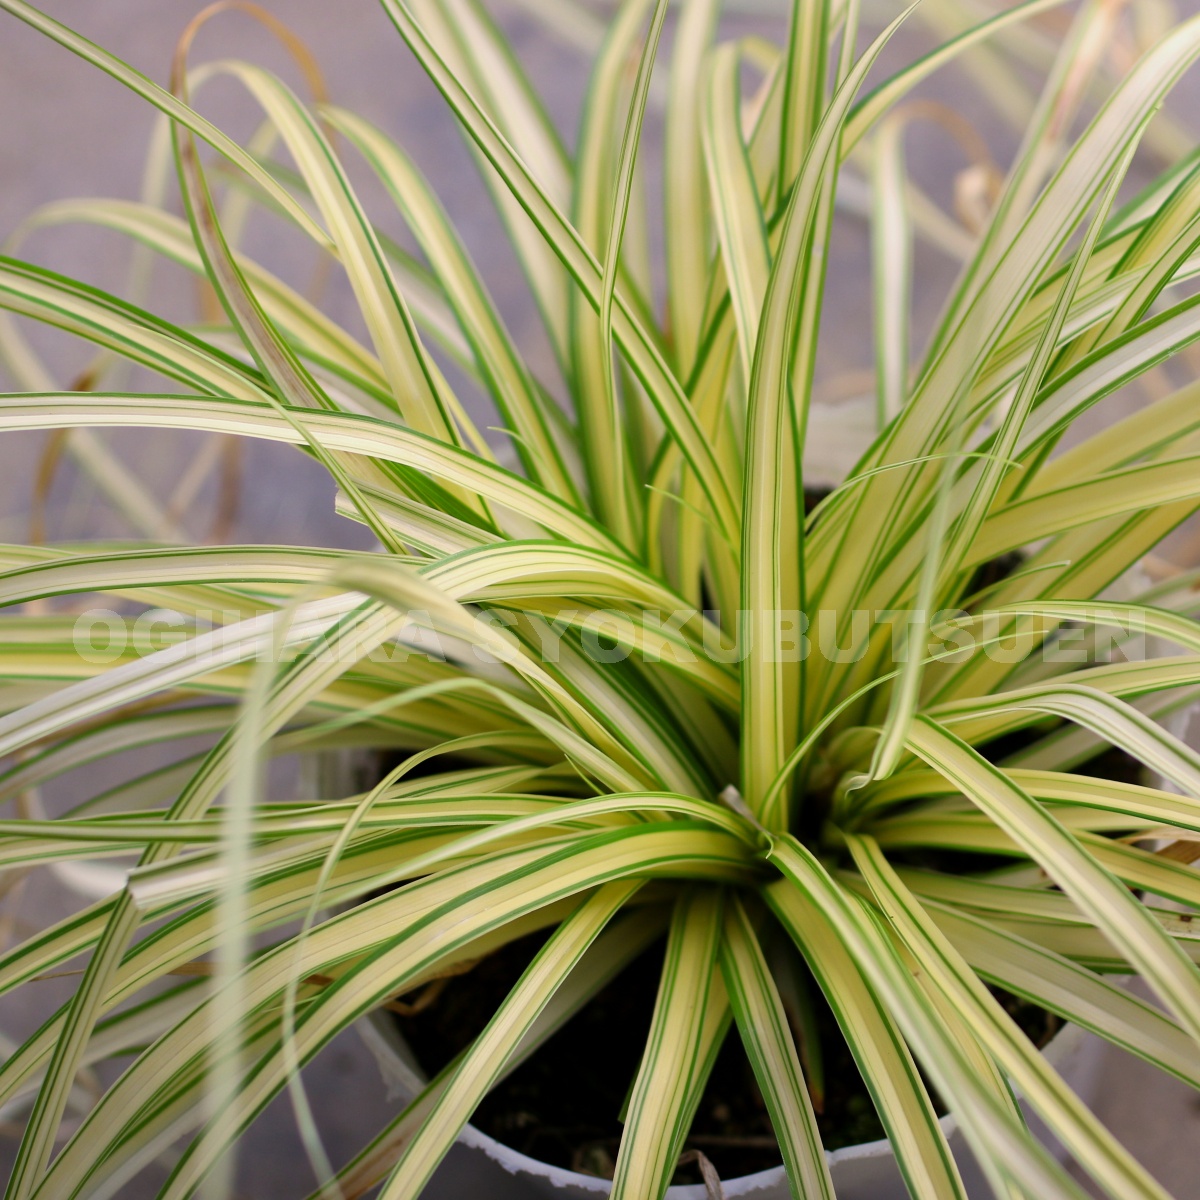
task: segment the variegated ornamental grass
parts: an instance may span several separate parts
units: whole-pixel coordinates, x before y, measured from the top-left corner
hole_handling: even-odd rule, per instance
[[[0,346],[23,391],[0,398],[3,430],[204,430],[285,443],[318,460],[338,483],[340,509],[378,536],[378,552],[163,543],[4,549],[3,604],[100,594],[126,611],[223,612],[226,624],[102,664],[88,659],[64,606],[3,618],[5,797],[139,745],[169,749],[177,763],[52,820],[4,820],[0,852],[6,870],[113,855],[134,863],[122,889],[3,954],[0,983],[8,991],[86,955],[74,997],[0,1067],[0,1100],[33,1099],[8,1195],[16,1200],[109,1196],[166,1146],[183,1146],[163,1196],[181,1198],[230,1178],[231,1145],[273,1096],[288,1088],[326,1196],[416,1197],[486,1091],[663,934],[661,985],[616,1164],[617,1200],[654,1200],[668,1187],[717,1048],[735,1024],[767,1104],[796,1197],[833,1195],[789,1014],[810,976],[836,1014],[915,1197],[942,1200],[964,1195],[925,1081],[951,1106],[998,1196],[1046,1199],[1086,1194],[1026,1129],[1019,1092],[1106,1196],[1165,1195],[1064,1085],[984,985],[1001,985],[1200,1087],[1200,945],[1188,924],[1200,891],[1189,848],[1200,836],[1200,758],[1161,723],[1200,692],[1196,578],[1183,574],[1117,603],[1106,592],[1200,505],[1200,391],[1189,385],[1062,441],[1102,399],[1184,353],[1200,336],[1200,157],[1183,155],[1136,195],[1123,182],[1158,109],[1200,50],[1200,18],[1168,29],[1120,79],[1096,83],[1113,6],[1088,2],[1075,14],[999,195],[975,235],[936,212],[906,181],[903,136],[910,90],[943,64],[1017,38],[1054,0],[1035,0],[974,24],[941,5],[951,40],[881,84],[863,85],[899,21],[867,44],[856,0],[797,2],[784,43],[717,39],[718,0],[684,0],[660,56],[666,0],[626,0],[597,50],[577,152],[568,156],[532,85],[477,0],[381,0],[396,30],[444,95],[482,166],[556,354],[566,396],[536,376],[509,334],[429,181],[389,134],[335,105],[306,106],[273,74],[240,60],[189,67],[185,37],[166,90],[21,0],[0,6],[103,69],[163,112],[185,206],[67,200],[32,217],[30,227],[81,221],[114,229],[209,281],[225,322],[189,328],[25,261],[0,260],[2,307],[93,342],[101,354],[88,391],[63,391],[8,315]],[[483,1034],[347,1166],[326,1162],[299,1071],[337,1033],[379,1005],[535,929],[550,937]],[[849,479],[804,517],[802,466],[839,177],[848,172],[871,186],[879,434]],[[251,206],[305,234],[351,283],[366,333],[362,341],[239,249],[236,233]],[[368,793],[269,803],[259,793],[262,758],[352,745],[402,751],[402,764]],[[964,250],[964,267],[918,360],[909,364],[910,249],[914,228]],[[649,287],[636,150],[649,102],[665,104],[665,313]],[[240,147],[196,112],[190,96],[217,75],[239,81],[264,115],[263,133]],[[135,1047],[132,1064],[59,1148],[55,1140],[80,1066]],[[422,251],[418,262],[376,232],[342,164],[376,173]],[[1116,630],[1140,630],[1172,652],[1145,660],[1075,663],[1063,650]],[[506,469],[442,372],[447,361],[492,401],[517,463]],[[1174,790],[1078,773],[1108,745],[1132,755]],[[124,359],[166,381],[152,394],[105,390]],[[144,494],[109,483],[147,533],[160,528]],[[852,614],[907,613],[907,639],[874,619],[854,646]],[[1022,549],[1020,567],[980,589],[979,568]],[[837,614],[843,654],[819,645],[820,613]],[[811,654],[798,656],[787,613],[808,616]],[[1142,976],[1161,1009],[1107,980]],[[410,654],[420,626],[447,654]],[[972,59],[995,93],[1000,57]],[[809,970],[776,972],[785,945]]]

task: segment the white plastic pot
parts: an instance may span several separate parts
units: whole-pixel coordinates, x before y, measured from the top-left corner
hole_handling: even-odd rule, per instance
[[[610,1182],[539,1162],[515,1151],[468,1125],[451,1155],[451,1165],[461,1194],[475,1200],[596,1200],[610,1191]],[[836,1150],[827,1155],[838,1200],[909,1200],[889,1142],[881,1140]],[[1054,1037],[1043,1053],[1085,1104],[1093,1100],[1105,1043],[1094,1035],[1068,1024]],[[408,1047],[387,1014],[379,1014],[358,1026],[394,1095],[409,1098],[421,1087],[422,1078]],[[728,1200],[791,1200],[782,1166],[752,1175],[721,1182]],[[971,1156],[953,1113],[940,1120],[961,1170],[968,1193],[983,1200],[992,1196]],[[709,1200],[702,1184],[669,1188],[667,1200]],[[1029,1124],[1056,1153],[1062,1153],[1036,1117]]]

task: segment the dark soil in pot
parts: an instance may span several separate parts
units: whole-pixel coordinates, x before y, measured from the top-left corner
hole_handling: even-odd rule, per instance
[[[513,1149],[546,1163],[602,1177],[611,1177],[622,1130],[620,1116],[639,1063],[654,1006],[662,955],[661,943],[648,950],[590,1002],[579,1014],[488,1095],[471,1120],[474,1126]],[[466,974],[438,982],[435,1000],[421,1008],[418,993],[405,998],[422,1010],[412,1015],[391,1014],[427,1075],[440,1070],[481,1031],[547,936],[538,933],[519,939],[479,963]],[[725,1180],[775,1167],[782,1161],[768,1116],[735,1027],[730,1029],[700,1104],[685,1149],[702,1151]],[[856,1066],[828,1008],[821,1004],[816,1015],[823,1053],[826,1088],[817,1120],[827,1149],[877,1140],[885,1136]],[[1039,1046],[1048,1042],[1062,1024],[1053,1015],[1008,995],[1003,1002]],[[687,1164],[677,1171],[674,1183],[701,1183],[697,1167]]]

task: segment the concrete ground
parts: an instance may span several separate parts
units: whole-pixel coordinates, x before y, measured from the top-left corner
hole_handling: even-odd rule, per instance
[[[78,195],[136,197],[152,122],[146,106],[110,80],[6,15],[0,17],[0,239],[41,203]],[[549,363],[516,268],[470,163],[434,89],[426,82],[373,0],[267,0],[316,50],[334,98],[394,131],[430,174],[536,367]],[[1106,1059],[1097,1111],[1178,1200],[1200,1200],[1200,1102],[1194,1093],[1113,1050]],[[332,513],[332,490],[319,471],[291,451],[254,444],[244,449],[240,467],[243,489],[231,540],[364,546],[363,532]],[[198,0],[45,0],[43,6],[158,80],[165,80],[174,39],[200,5]],[[366,1049],[352,1032],[335,1041],[309,1074],[310,1093],[333,1158],[343,1157],[395,1110]],[[851,284],[867,277],[863,226],[847,219],[836,233],[830,329],[849,331],[827,338],[825,370],[831,396],[870,361],[866,291]],[[239,1195],[256,1200],[303,1196],[312,1184],[286,1103],[278,1103],[252,1130],[240,1161]],[[579,115],[583,58],[540,29],[513,0],[496,0],[516,47],[550,97],[551,111],[569,137]],[[67,456],[48,492],[43,523],[50,538],[121,535],[130,531]],[[72,275],[120,287],[128,252],[118,238],[64,227],[34,234],[26,249],[38,261]],[[0,449],[0,539],[28,538],[44,438],[11,434]],[[187,465],[204,452],[205,438],[112,436],[106,442],[151,493],[168,497]],[[235,13],[213,23],[197,43],[200,57],[238,54],[280,68],[300,86],[295,72],[260,28]],[[51,981],[20,993],[0,1010],[0,1036],[11,1039],[34,1027],[67,985]],[[16,916],[22,927],[53,919],[78,903],[56,879],[31,880]],[[995,131],[1001,157],[1013,143],[961,76],[948,76],[932,93]],[[304,279],[308,260],[261,224],[251,224],[248,247],[293,277]],[[217,83],[203,97],[204,110],[240,137],[253,131],[243,99],[228,83]],[[950,267],[936,256],[919,260],[918,322],[930,318]],[[188,312],[195,295],[190,282],[164,274],[155,292],[157,306],[170,316]],[[77,347],[38,338],[60,383],[67,383],[87,360]],[[199,492],[182,524],[191,537],[204,537],[216,497],[215,474]],[[470,1195],[453,1158],[431,1187],[430,1200],[502,1200]],[[938,142],[917,137],[912,152],[929,173],[960,166]],[[337,317],[353,322],[348,290],[334,278],[326,285],[323,302]],[[153,1195],[163,1171],[154,1170],[121,1193],[130,1200]],[[0,1159],[11,1160],[14,1128],[0,1125]],[[389,211],[376,190],[357,172],[374,213]]]

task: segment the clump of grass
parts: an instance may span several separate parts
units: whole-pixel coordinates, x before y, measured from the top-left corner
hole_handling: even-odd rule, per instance
[[[4,821],[0,852],[8,870],[106,855],[137,857],[120,890],[0,956],[0,988],[13,989],[88,953],[75,996],[0,1067],[0,1099],[36,1097],[8,1192],[15,1199],[111,1194],[164,1146],[183,1147],[162,1195],[181,1199],[230,1168],[232,1146],[270,1099],[288,1087],[325,1194],[415,1197],[488,1090],[665,932],[661,979],[615,1162],[616,1200],[663,1195],[718,1048],[736,1023],[797,1196],[833,1198],[793,1018],[819,989],[856,1061],[913,1195],[932,1200],[964,1194],[925,1080],[951,1107],[996,1194],[1078,1198],[1081,1189],[1023,1124],[1018,1091],[1104,1195],[1159,1198],[1163,1192],[1075,1098],[989,989],[1003,987],[1198,1085],[1197,875],[1187,867],[1200,829],[1200,758],[1161,724],[1200,689],[1195,576],[1182,574],[1118,602],[1107,592],[1200,504],[1200,394],[1192,384],[1061,444],[1106,396],[1183,352],[1199,337],[1200,159],[1182,157],[1127,203],[1121,185],[1154,112],[1200,51],[1200,19],[1169,29],[1078,123],[1110,5],[1085,5],[1074,18],[1005,180],[973,207],[975,231],[932,217],[905,180],[904,98],[933,71],[1054,6],[1041,0],[995,15],[864,93],[864,83],[898,21],[861,49],[858,3],[796,3],[783,44],[716,39],[716,0],[681,5],[665,90],[665,313],[654,304],[639,226],[638,150],[667,3],[627,0],[598,47],[578,149],[570,156],[499,29],[473,0],[381,0],[398,33],[443,94],[482,164],[566,382],[565,405],[522,357],[428,181],[388,134],[331,103],[308,108],[274,75],[243,61],[188,68],[185,38],[167,91],[21,0],[0,5],[123,82],[167,116],[187,219],[162,206],[90,200],[43,217],[114,227],[207,281],[224,316],[197,331],[24,261],[0,260],[0,306],[93,342],[106,356],[84,391],[59,391],[10,323],[2,346],[25,391],[0,398],[0,429],[196,429],[293,445],[330,472],[342,512],[374,532],[378,551],[184,544],[5,547],[4,604],[99,592],[176,611],[181,641],[96,662],[73,615],[5,617],[5,796],[136,745],[167,747],[180,766],[108,794],[105,812]],[[300,1067],[362,1015],[538,929],[549,937],[481,1034],[348,1166],[328,1163],[300,1081]],[[872,189],[878,434],[850,476],[806,516],[803,467],[838,179],[865,166]],[[214,148],[244,198],[304,234],[354,289],[364,343],[241,251],[198,142]],[[401,750],[401,765],[368,790],[281,804],[262,797],[263,759],[352,745]],[[915,224],[966,250],[963,271],[911,367],[909,248]],[[239,147],[194,110],[189,91],[216,74],[240,81],[263,111],[271,138]],[[133,1062],[54,1155],[71,1084],[80,1066],[133,1046]],[[378,235],[342,164],[353,156],[378,175],[421,249],[420,263]],[[491,400],[518,461],[505,469],[442,371],[449,360]],[[1173,785],[1108,780],[1080,768],[1115,746]],[[168,383],[131,394],[105,384],[110,358],[140,364]],[[1108,662],[1094,651],[1113,632],[1182,651]],[[1105,978],[1134,973],[1150,984],[1161,1012]],[[195,618],[212,610],[233,615],[207,633]],[[197,762],[185,740],[199,732],[213,744]]]

